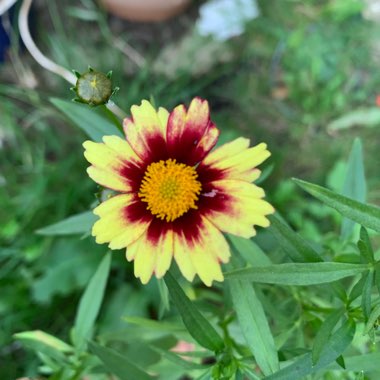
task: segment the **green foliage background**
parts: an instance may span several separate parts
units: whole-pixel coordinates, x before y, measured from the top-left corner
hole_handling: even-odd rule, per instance
[[[253,144],[265,140],[274,156],[264,168],[263,183],[267,196],[278,212],[271,220],[271,227],[263,231],[252,241],[227,236],[234,252],[232,263],[225,267],[226,281],[209,289],[196,280],[192,285],[183,280],[174,266],[163,282],[154,280],[144,287],[133,276],[133,266],[125,260],[123,251],[107,253],[106,247],[96,245],[89,233],[94,218],[89,211],[97,202],[97,187],[86,175],[81,143],[88,138],[98,140],[103,134],[118,133],[114,118],[103,108],[92,109],[69,101],[73,96],[66,82],[39,67],[20,45],[16,26],[13,30],[9,61],[0,67],[0,379],[15,379],[22,376],[54,380],[109,379],[112,374],[122,379],[302,379],[378,379],[380,355],[377,330],[380,307],[379,243],[380,211],[372,204],[380,204],[379,147],[380,112],[374,103],[380,88],[378,45],[379,25],[362,17],[363,2],[353,0],[301,1],[259,1],[261,16],[249,23],[244,35],[222,43],[196,35],[192,29],[200,2],[194,2],[189,12],[177,19],[156,25],[125,23],[104,14],[92,0],[39,2],[33,12],[33,31],[41,50],[65,67],[85,71],[88,64],[104,72],[113,69],[113,82],[121,88],[113,100],[124,110],[146,98],[169,109],[198,95],[209,100],[214,121],[222,131],[221,143],[242,135],[250,137]],[[183,357],[170,350],[180,341],[192,342],[191,350]]]

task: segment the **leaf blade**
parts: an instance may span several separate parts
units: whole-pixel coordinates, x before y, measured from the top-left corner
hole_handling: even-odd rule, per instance
[[[293,179],[295,183],[307,192],[327,205],[337,210],[340,214],[366,227],[374,230],[380,232],[380,208],[376,206],[365,204],[341,195],[322,187],[308,182],[297,179]]]
[[[87,107],[57,98],[51,98],[50,100],[53,105],[57,108],[71,121],[82,130],[95,142],[101,142],[104,135],[115,135],[123,138],[123,136],[116,126],[100,114],[98,110],[94,109],[90,109]]]
[[[276,372],[279,368],[279,364],[277,352],[272,334],[262,305],[256,294],[254,289],[250,282],[237,280],[229,283],[230,290],[232,299],[242,332],[247,344],[261,369],[266,376]]]
[[[149,380],[153,379],[153,378],[133,363],[126,357],[120,354],[114,350],[100,345],[93,342],[89,342],[90,351],[94,353],[103,363],[109,371],[116,375],[122,380]]]
[[[97,217],[90,211],[85,212],[71,216],[61,221],[48,226],[42,228],[36,231],[36,233],[41,235],[48,236],[62,235],[81,234],[89,232]]]
[[[77,347],[81,348],[89,337],[100,309],[105,291],[111,264],[111,254],[107,253],[101,261],[96,271],[92,277],[81,298],[79,304],[73,328],[73,339]]]
[[[350,154],[348,162],[347,170],[342,192],[342,195],[349,197],[360,202],[366,202],[366,181],[364,171],[363,157],[362,150],[362,145],[360,139],[356,138],[354,141]],[[354,230],[356,223],[349,219],[343,217],[341,228],[341,238],[347,239],[351,235]]]
[[[291,263],[279,264],[262,267],[264,266],[235,270],[224,273],[226,279],[231,280],[240,280],[244,279],[259,283],[263,283],[287,285],[296,285],[300,286],[313,285],[332,282],[342,278],[355,275],[369,269],[369,266],[365,264],[351,264],[328,262],[320,263]]]
[[[266,378],[268,380],[288,380],[301,379],[310,374],[318,371],[326,367],[333,362],[342,354],[352,341],[355,333],[355,323],[351,320],[347,320],[330,338],[327,344],[321,354],[318,363],[314,366],[312,362],[312,356],[310,352],[298,358],[296,361],[272,375]]]
[[[224,346],[224,342],[218,333],[208,321],[192,303],[170,272],[165,275],[164,279],[169,291],[169,293],[179,312],[186,327],[191,335],[200,345],[213,351],[218,352],[222,350]]]
[[[329,339],[334,328],[344,313],[344,309],[338,309],[333,312],[325,319],[316,335],[313,346],[312,351],[312,362],[314,366],[317,363],[325,346]]]
[[[302,237],[292,230],[282,218],[276,213],[269,218],[271,222],[270,230],[274,235],[282,249],[289,256],[292,261],[297,262],[319,262],[323,261],[319,255]]]

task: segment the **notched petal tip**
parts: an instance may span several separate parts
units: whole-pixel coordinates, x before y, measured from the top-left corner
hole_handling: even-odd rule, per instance
[[[217,282],[224,282],[224,276],[222,272],[220,272],[220,275],[210,278],[203,278],[203,280],[200,276],[200,278],[204,284],[208,287],[212,287],[214,281]]]
[[[83,142],[82,145],[87,151],[91,149],[96,147],[98,145],[102,143],[97,143],[93,141],[89,140],[87,140]]]
[[[204,124],[209,122],[210,118],[210,111],[208,101],[200,98],[196,97],[191,102],[188,109],[186,119],[190,121],[193,121],[199,124]]]

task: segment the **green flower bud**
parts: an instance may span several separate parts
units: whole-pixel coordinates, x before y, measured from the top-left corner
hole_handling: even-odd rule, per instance
[[[88,71],[82,74],[75,72],[77,79],[76,86],[71,89],[75,92],[77,96],[74,100],[78,102],[89,104],[91,106],[96,106],[106,104],[110,98],[119,88],[112,89],[112,80],[111,82],[112,71],[106,74],[96,71],[89,67]]]

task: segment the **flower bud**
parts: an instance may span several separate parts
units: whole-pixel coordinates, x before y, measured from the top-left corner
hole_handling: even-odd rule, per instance
[[[112,72],[105,74],[101,72],[93,70],[90,66],[88,71],[82,74],[75,72],[75,74],[77,77],[77,81],[75,87],[71,89],[76,92],[77,98],[73,99],[79,102],[88,104],[91,106],[96,106],[106,104],[110,98],[119,88],[112,89],[112,82],[111,80]]]

